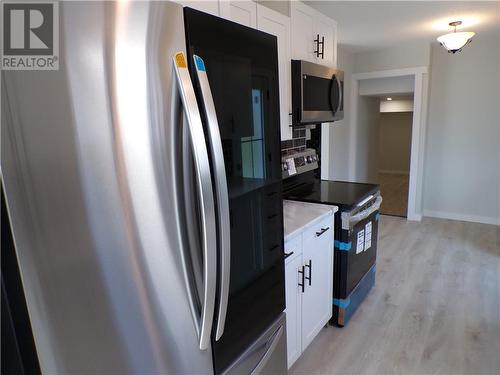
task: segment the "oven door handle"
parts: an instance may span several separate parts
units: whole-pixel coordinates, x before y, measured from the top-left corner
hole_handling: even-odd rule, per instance
[[[230,216],[227,182],[222,144],[215,106],[204,62],[202,58],[193,54],[194,63],[200,87],[204,110],[207,122],[208,143],[212,159],[212,165],[215,177],[214,182],[216,195],[217,211],[217,220],[219,237],[218,241],[219,253],[220,284],[219,285],[219,303],[217,315],[217,323],[215,340],[219,340],[223,334],[227,312],[229,291],[230,275]]]
[[[355,224],[371,215],[375,211],[379,210],[382,202],[382,197],[378,196],[375,201],[371,206],[364,210],[354,215],[350,216],[349,220],[349,224],[350,226],[354,226]]]

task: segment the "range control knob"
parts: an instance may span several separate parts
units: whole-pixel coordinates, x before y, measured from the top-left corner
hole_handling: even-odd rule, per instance
[[[286,162],[282,163],[282,169],[283,171],[287,171],[288,170],[288,166]]]

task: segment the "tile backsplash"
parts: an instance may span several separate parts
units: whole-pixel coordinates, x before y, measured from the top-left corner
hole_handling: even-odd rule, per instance
[[[295,126],[293,130],[293,138],[288,140],[281,141],[281,153],[282,157],[290,155],[295,153],[304,151],[306,148],[306,131],[305,127],[299,127]]]

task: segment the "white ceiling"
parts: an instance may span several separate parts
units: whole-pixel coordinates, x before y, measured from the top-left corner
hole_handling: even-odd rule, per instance
[[[483,33],[498,32],[500,42],[500,1],[489,1],[484,2],[474,1],[463,2],[455,1],[311,1],[303,0],[307,4],[337,21],[339,29],[339,43],[353,52],[361,52],[388,48],[411,42],[433,42],[437,36],[447,33],[451,29],[447,24],[454,20],[463,20],[462,30],[476,31],[478,38]]]

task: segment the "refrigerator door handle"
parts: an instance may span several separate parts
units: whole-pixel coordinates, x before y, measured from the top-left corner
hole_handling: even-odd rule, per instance
[[[215,303],[217,264],[217,253],[215,209],[210,168],[201,118],[198,107],[194,90],[189,73],[184,52],[177,52],[173,59],[176,80],[188,125],[192,148],[199,199],[201,230],[201,237],[203,260],[203,294],[201,298],[201,318],[199,324],[199,347],[201,351],[209,348]]]
[[[217,317],[216,338],[214,339],[219,340],[223,334],[227,310],[229,292],[230,272],[230,229],[229,202],[227,184],[223,151],[216,111],[212,95],[204,62],[202,58],[193,54],[194,63],[200,86],[204,109],[207,121],[208,137],[215,178],[215,185],[218,217],[220,260],[219,268],[220,270],[220,279],[219,302]]]
[[[280,326],[279,328],[270,339],[267,343],[266,346],[268,346],[264,354],[257,365],[255,367],[250,374],[253,375],[259,375],[262,370],[269,360],[273,353],[277,345],[278,344],[283,332],[283,326]]]

